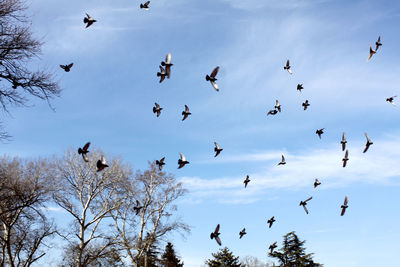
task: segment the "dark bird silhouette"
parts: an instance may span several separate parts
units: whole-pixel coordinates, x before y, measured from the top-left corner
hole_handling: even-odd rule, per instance
[[[140,211],[143,207],[144,206],[141,206],[139,201],[137,199],[136,202],[136,206],[133,207],[133,208],[136,213],[136,215],[138,215]]]
[[[82,154],[83,159],[85,162],[89,162],[89,160],[86,154],[89,152],[88,149],[91,143],[89,142],[88,142],[82,147],[84,148],[80,148],[79,146],[78,150],[78,154]]]
[[[214,143],[215,147],[214,150],[216,154],[215,153],[215,157],[217,157],[223,149],[215,142]]]
[[[155,103],[155,107],[153,107],[153,113],[157,113],[157,117],[159,117],[161,113],[161,111],[163,108],[162,109],[158,103]]]
[[[248,184],[251,180],[249,179],[249,175],[247,175],[246,178],[243,183],[244,183],[245,187],[246,188]]]
[[[365,133],[365,134],[367,141],[366,146],[363,152],[364,153],[366,153],[370,146],[370,145],[374,144],[373,143],[370,139],[367,133]]]
[[[341,143],[342,147],[342,151],[344,151],[346,147],[347,142],[346,137],[345,131],[344,133],[343,131]]]
[[[148,10],[149,8],[150,1],[145,2],[144,4],[140,4],[140,8],[143,9]]]
[[[309,213],[307,207],[306,209],[307,202],[311,200],[313,198],[311,197],[307,199],[308,200],[302,201],[300,202],[299,206],[303,206],[304,209],[307,215]]]
[[[61,68],[64,69],[65,72],[69,72],[73,65],[73,63],[68,64],[70,65],[60,65]]]
[[[278,163],[278,165],[285,165],[286,163],[284,155],[282,155],[282,159],[281,162]]]
[[[104,168],[109,167],[106,163],[105,157],[102,155],[100,160],[98,160],[96,165],[97,167],[97,172],[102,171]]]
[[[87,24],[86,27],[87,28],[93,24],[94,23],[98,21],[96,20],[94,20],[90,15],[86,13],[86,17],[84,18],[83,22]]]
[[[182,113],[183,117],[182,121],[183,121],[190,115],[192,114],[189,112],[189,107],[186,105],[185,104],[185,109]]]
[[[269,224],[269,228],[271,228],[273,224],[276,220],[275,219],[273,215],[267,222]]]
[[[381,45],[382,47],[381,38],[379,35],[377,42],[375,42],[376,47],[375,51],[377,51],[378,50]]]
[[[297,90],[301,92],[301,90],[303,90],[304,89],[303,84],[298,84],[297,86]]]
[[[341,212],[341,216],[342,216],[344,215],[346,210],[348,207],[348,197],[346,194],[345,198],[343,206],[342,204],[341,207],[342,211]]]
[[[397,106],[396,105],[394,102],[394,98],[398,97],[396,96],[391,96],[393,97],[386,98],[386,101],[393,105],[393,106]]]
[[[271,254],[273,251],[277,246],[277,242],[275,242],[269,246],[270,252]]]
[[[165,61],[162,61],[161,64],[163,66],[165,66],[165,70],[168,80],[170,77],[171,72],[171,68],[173,65],[171,62],[171,53],[168,53],[166,56],[166,57]]]
[[[159,84],[160,83],[164,80],[167,75],[166,71],[165,70],[162,66],[159,66],[160,70],[160,72],[157,72],[157,77],[161,77],[160,78]]]
[[[217,66],[212,72],[210,75],[206,75],[206,81],[210,81],[211,84],[216,91],[219,91],[219,88],[216,82],[218,80],[215,78],[219,70],[219,66]]]
[[[324,129],[326,128],[322,128],[317,130],[316,129],[316,133],[321,140],[321,136],[324,132]]]
[[[308,107],[309,105],[310,107],[309,101],[307,100],[303,103],[302,104],[302,105],[305,111]]]
[[[287,70],[291,75],[292,73],[292,72],[289,60],[287,60],[285,67],[284,65],[284,70]]]
[[[156,164],[159,168],[159,171],[161,171],[163,167],[164,164],[165,166],[164,159],[165,161],[165,157],[164,157],[160,160],[156,160]]]
[[[278,100],[276,100],[276,104],[274,108],[278,110],[280,113],[281,111],[281,106]]]
[[[220,225],[218,224],[215,229],[214,232],[211,233],[210,238],[213,239],[213,237],[220,246],[222,245],[220,244],[222,244],[220,239],[219,236],[220,235],[219,231]]]
[[[319,178],[316,178],[314,184],[314,188],[315,188],[320,185],[321,185],[321,182],[317,179]]]
[[[344,158],[342,159],[343,163],[343,168],[346,167],[347,161],[349,160],[348,155],[348,150],[346,150]]]
[[[178,169],[182,168],[183,167],[187,164],[189,164],[189,162],[187,161],[185,156],[183,155],[185,154],[179,153],[180,155],[180,159],[178,161],[179,166]]]
[[[369,61],[372,56],[377,52],[373,50],[371,46],[370,47],[370,53],[368,58],[367,61]]]
[[[248,234],[246,232],[246,230],[244,227],[239,233],[240,238],[239,236],[240,240],[244,235]]]
[[[267,116],[270,115],[275,115],[279,112],[278,111],[274,109],[275,110],[272,110],[268,111]]]

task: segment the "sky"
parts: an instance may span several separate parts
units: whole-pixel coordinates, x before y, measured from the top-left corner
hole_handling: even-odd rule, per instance
[[[147,167],[148,162],[166,156],[166,171],[174,174],[190,192],[178,202],[180,217],[192,227],[191,234],[183,238],[178,234],[169,237],[187,267],[201,266],[219,247],[208,235],[220,224],[222,246],[228,246],[237,256],[253,255],[264,261],[272,261],[267,256],[267,247],[275,241],[280,245],[284,234],[294,230],[306,243],[307,252],[313,252],[315,261],[330,267],[349,267],[396,266],[400,234],[397,229],[400,218],[399,202],[400,178],[400,108],[385,102],[386,98],[400,94],[399,37],[400,4],[395,1],[293,0],[187,0],[151,1],[149,11],[139,9],[140,1],[71,0],[67,1],[36,0],[28,1],[33,33],[44,42],[41,57],[31,63],[33,68],[44,68],[53,73],[63,90],[61,97],[51,101],[54,113],[45,102],[32,99],[30,108],[10,108],[11,116],[3,113],[1,119],[12,140],[0,145],[0,153],[27,158],[61,155],[70,148],[76,149],[87,142],[113,156],[119,156],[139,170]],[[172,55],[172,76],[160,84],[157,76],[158,66],[169,51]],[[341,135],[346,132],[350,159],[346,168],[342,168]],[[221,67],[217,76],[220,91],[216,92],[205,78],[217,66]],[[369,45],[373,46],[379,35],[383,45],[369,62]],[[184,153],[190,163],[180,170],[176,169],[180,151]],[[82,21],[86,12],[99,21],[86,29]],[[268,117],[267,112],[274,107],[276,98],[282,104],[282,112]],[[349,206],[344,217],[340,217],[340,206],[347,194],[349,198]],[[366,142],[364,133],[368,133],[374,143],[366,154],[362,153]],[[159,119],[151,112],[155,101],[164,108]],[[311,196],[308,216],[298,203]],[[193,114],[182,123],[182,113],[185,103]],[[214,140],[224,149],[220,155],[214,159]],[[282,68],[288,58],[292,64],[293,76]],[[75,64],[69,73],[64,72],[58,65],[71,63]],[[277,222],[269,230],[266,221],[274,215]],[[277,166],[283,153],[286,157],[287,165]],[[314,131],[321,128],[326,128],[320,140]],[[307,98],[311,105],[305,112],[301,105]],[[239,232],[245,226],[248,234],[239,240]],[[317,176],[322,183],[316,190],[312,187]],[[245,190],[243,183],[247,174],[251,181]],[[295,89],[299,82],[305,87],[301,93]],[[64,217],[54,208],[55,216]]]

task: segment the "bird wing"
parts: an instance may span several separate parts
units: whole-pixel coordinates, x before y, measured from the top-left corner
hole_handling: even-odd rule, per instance
[[[219,150],[221,149],[219,145],[215,142],[214,141],[215,147],[218,151]]]
[[[377,42],[380,43],[381,37],[379,35],[378,40]]]
[[[345,154],[345,158],[348,159],[348,150],[346,150]]]
[[[311,200],[313,198],[311,197],[309,198],[303,202],[307,202]]]
[[[155,105],[157,109],[161,107],[160,106],[158,103],[155,103]]]
[[[66,66],[64,65],[59,65],[61,68],[65,70],[66,68]]]
[[[215,229],[214,234],[218,234],[219,232],[220,224],[218,224]]]
[[[161,74],[165,74],[165,69],[161,66],[159,66],[161,73]]]
[[[347,195],[345,196],[344,205],[346,206],[348,203],[348,196]]]
[[[166,56],[165,64],[166,62],[166,64],[170,64],[171,62],[171,53],[168,53]],[[145,5],[147,5],[151,2],[149,1],[145,3],[147,4]]]
[[[211,83],[213,87],[216,91],[219,91],[219,87],[215,81],[211,81]]]
[[[285,158],[283,154],[282,157],[282,162],[285,162]]]
[[[68,66],[68,68],[71,68],[73,65],[73,63],[70,63]]]
[[[163,157],[160,161],[160,163],[164,163],[165,157]]]
[[[180,155],[181,162],[182,161],[186,161],[186,158],[184,154],[183,153],[179,153]]]
[[[87,18],[90,20],[92,20],[92,18],[87,12],[86,14]]]
[[[371,141],[367,133],[365,133],[365,135],[367,139],[368,142],[372,142]]]
[[[101,159],[101,164],[105,165],[106,164],[106,160],[104,156],[102,154]]]
[[[308,214],[308,210],[305,205],[303,205],[304,211],[305,209],[306,214]]]
[[[87,150],[89,147],[91,143],[89,142],[88,142],[84,145],[83,150],[86,151],[87,151]]]
[[[140,203],[137,199],[136,201],[136,207],[139,207],[140,205]]]
[[[342,135],[342,140],[343,142],[346,141],[346,135],[344,131]]]
[[[82,153],[83,160],[86,162],[89,162],[89,160],[86,154],[84,153]]]
[[[219,66],[217,66],[212,72],[210,76],[210,77],[215,78],[215,77],[217,74],[219,70]]]
[[[341,216],[343,216],[345,213],[346,208],[343,207],[341,212]]]
[[[144,5],[148,6],[150,3],[150,1],[148,1],[144,3],[146,4]]]
[[[276,106],[280,106],[280,104],[278,100],[276,100]]]
[[[290,73],[288,74],[292,74],[292,70],[290,68],[286,70]]]
[[[186,104],[185,106],[185,112],[188,113],[189,112],[189,108]]]
[[[286,67],[290,67],[290,63],[289,60],[287,60],[286,65]]]
[[[215,239],[217,243],[221,246],[222,244],[220,238],[217,236],[215,236]]]

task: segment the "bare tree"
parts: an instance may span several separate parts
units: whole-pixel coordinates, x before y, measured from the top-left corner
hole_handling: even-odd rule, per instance
[[[8,106],[26,106],[27,104],[29,95],[45,100],[49,103],[49,100],[55,96],[59,96],[61,91],[57,83],[53,81],[52,75],[44,70],[32,71],[27,68],[32,59],[40,55],[42,43],[32,35],[30,22],[24,12],[26,9],[22,0],[2,0],[0,3],[0,107],[8,113]],[[0,140],[8,137],[7,132],[0,132]]]
[[[131,168],[127,165],[123,165],[119,159],[113,159],[108,163],[109,167],[99,172],[96,168],[96,161],[102,157],[101,151],[90,151],[89,162],[85,162],[77,152],[70,150],[60,159],[56,160],[57,171],[56,173],[57,189],[54,194],[54,199],[56,203],[73,217],[73,229],[69,232],[77,238],[72,239],[68,237],[71,243],[70,246],[74,248],[75,262],[75,267],[80,267],[89,266],[98,259],[102,258],[114,244],[113,237],[103,231],[101,223],[110,216],[110,212],[120,207],[123,203],[119,197],[119,193],[121,186],[132,174]]]
[[[51,167],[45,160],[29,161],[23,161],[17,158],[2,157],[0,160],[0,218],[1,228],[0,232],[1,252],[0,266],[29,266],[45,255],[43,248],[46,239],[56,233],[53,223],[48,220],[43,212],[43,210],[51,195],[50,171]]]
[[[260,260],[256,257],[252,256],[246,256],[241,259],[241,264],[245,267],[272,267],[273,265],[269,263],[266,263]]]
[[[137,172],[133,180],[126,184],[124,205],[112,211],[112,216],[114,220],[118,236],[119,244],[126,252],[131,262],[134,266],[138,266],[138,262],[144,258],[144,266],[147,267],[147,257],[154,243],[160,241],[170,233],[176,231],[185,232],[189,232],[189,226],[181,222],[179,218],[173,217],[174,213],[177,209],[175,201],[184,195],[186,191],[180,182],[177,182],[173,175],[159,171],[153,162],[148,170],[141,172]],[[137,216],[134,208],[139,209]]]

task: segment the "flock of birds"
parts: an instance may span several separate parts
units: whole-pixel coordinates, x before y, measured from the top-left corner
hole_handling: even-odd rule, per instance
[[[159,67],[160,71],[157,73],[157,77],[160,77],[159,83],[163,82],[165,78],[170,79],[171,71],[173,65],[171,62],[171,53],[168,53],[164,61],[162,61]],[[205,80],[211,83],[212,87],[218,92],[219,88],[216,82],[219,69],[219,65],[213,69],[210,75],[206,75]],[[346,148],[347,141],[345,132],[343,133],[341,142],[342,150],[346,152],[343,158],[343,168],[347,166],[347,161],[349,161],[349,152]],[[210,239],[215,239],[219,246],[223,245],[220,238],[220,225],[218,224],[215,229],[210,235]],[[89,162],[87,155],[90,144],[88,141],[82,148],[78,148],[78,154],[80,154],[85,162]],[[105,157],[102,156],[96,163],[97,171],[98,173],[108,167]],[[369,61],[382,45],[380,35],[375,44],[376,46],[374,51],[370,45],[370,52],[367,61]],[[180,157],[178,160],[178,169],[183,168],[189,162],[183,153],[179,153]],[[277,99],[274,109],[267,111],[267,116],[276,114],[281,111],[281,105]],[[83,21],[86,25],[87,28],[97,21],[87,14]],[[340,216],[343,216],[348,206],[348,197],[346,194],[343,205],[340,206],[341,210]],[[160,116],[163,109],[157,102],[153,108],[153,112],[158,117]],[[186,104],[182,115],[182,121],[188,118],[191,114],[188,106]],[[367,141],[363,153],[367,152],[369,148],[373,143],[366,132],[365,134]],[[299,206],[302,206],[308,215],[307,203],[313,198],[310,197],[303,201],[300,201]],[[165,164],[165,157],[155,161],[160,172]],[[215,148],[214,146],[215,158],[224,150],[214,141]],[[291,76],[293,73],[289,59],[282,69],[286,70]],[[138,216],[143,207],[137,199],[134,210]],[[67,65],[59,65],[65,72],[69,72],[73,66],[73,62]],[[266,221],[270,229],[275,221],[274,215]],[[324,133],[325,128],[316,129],[316,133],[320,139]],[[148,1],[143,4],[140,4],[140,8],[148,11],[150,2]],[[393,96],[386,99],[386,101],[395,106],[394,99],[398,96]],[[246,189],[248,184],[251,180],[248,174],[243,182]],[[302,105],[305,111],[310,105],[309,100],[305,100]],[[244,227],[239,233],[239,237],[240,239],[247,234]],[[277,242],[275,242],[269,246],[271,254],[277,246]],[[283,154],[281,160],[278,164],[278,166],[287,164]],[[314,188],[317,188],[321,183],[316,177],[314,184]],[[302,83],[297,85],[297,90],[301,92],[304,88]]]

